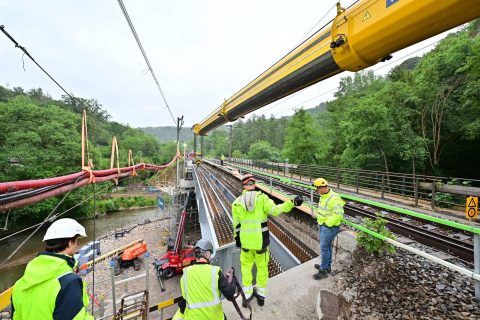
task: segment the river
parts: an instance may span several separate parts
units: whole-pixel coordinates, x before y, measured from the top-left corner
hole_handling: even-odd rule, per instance
[[[38,252],[44,249],[42,240],[46,229],[39,230],[11,259],[4,267],[0,268],[0,293],[14,284],[17,279],[21,277],[28,262],[35,257]],[[147,209],[128,210],[101,216],[96,219],[96,238],[112,233],[116,227],[124,227],[144,222],[147,218],[151,220],[158,219],[163,212],[157,208],[149,208]],[[0,242],[0,262],[2,262],[29,236],[33,229]],[[93,239],[93,219],[87,219],[79,222],[86,227],[88,237],[80,240],[80,246]]]

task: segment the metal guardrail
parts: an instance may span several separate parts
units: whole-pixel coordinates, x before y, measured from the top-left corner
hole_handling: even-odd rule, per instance
[[[231,158],[232,163],[239,164],[256,169],[261,169],[282,176],[312,181],[319,177],[323,177],[338,189],[368,195],[377,196],[381,198],[397,197],[410,199],[414,207],[429,205],[432,209],[445,208],[450,208],[464,211],[466,196],[480,196],[480,180],[437,176],[417,175],[400,173],[331,167],[303,164],[278,163],[247,159]]]

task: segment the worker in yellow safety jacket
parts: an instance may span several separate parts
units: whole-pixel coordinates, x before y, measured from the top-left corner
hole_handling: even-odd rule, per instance
[[[320,196],[318,207],[316,214],[319,228],[320,250],[321,263],[314,265],[318,272],[313,277],[314,279],[319,280],[328,276],[331,272],[332,248],[333,241],[339,230],[339,227],[343,219],[344,210],[343,208],[345,203],[340,196],[330,189],[328,187],[328,182],[323,178],[318,178],[313,183],[313,185]]]
[[[24,275],[13,285],[12,296],[12,320],[62,319],[77,320],[91,320],[95,319],[87,311],[89,301],[86,289],[86,285],[80,277],[73,272],[76,262],[73,257],[78,247],[78,237],[86,237],[85,228],[76,221],[69,218],[64,218],[56,221],[48,228],[43,240],[46,244],[46,250],[39,253],[26,267]]]
[[[196,262],[190,266],[183,269],[183,273],[180,282],[182,298],[178,303],[179,308],[172,319],[175,320],[185,319],[204,320],[221,320],[225,319],[220,299],[222,292],[226,299],[232,299],[236,290],[236,283],[232,281],[232,274],[223,274],[219,266],[209,265],[210,261],[213,257],[214,249],[212,243],[205,239],[200,239],[195,246]]]
[[[259,191],[255,191],[255,179],[250,173],[242,177],[243,193],[232,204],[232,214],[234,233],[237,247],[241,248],[240,255],[240,259],[242,278],[242,285],[246,298],[242,303],[243,307],[247,307],[249,301],[255,296],[259,305],[263,307],[266,295],[266,288],[268,277],[268,272],[269,252],[268,248],[270,241],[267,221],[269,215],[274,216],[278,216],[283,212],[290,212],[294,206],[300,206],[304,200],[298,195],[293,202],[289,200],[281,204],[277,205],[265,194]],[[252,270],[255,263],[257,268],[256,277],[256,288],[253,288],[252,283],[253,279]]]
[[[220,157],[221,163],[222,167],[224,164],[224,162],[225,158],[223,154],[221,154],[221,159]]]

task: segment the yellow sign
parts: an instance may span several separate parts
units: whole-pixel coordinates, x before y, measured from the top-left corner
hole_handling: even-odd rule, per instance
[[[466,202],[466,218],[470,220],[471,219],[477,219],[478,217],[478,197],[467,197]]]
[[[369,12],[367,11],[366,11],[363,17],[362,22],[366,21],[366,20],[370,19],[371,16]]]

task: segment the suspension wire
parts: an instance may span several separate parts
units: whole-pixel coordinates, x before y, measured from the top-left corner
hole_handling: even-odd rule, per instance
[[[5,222],[5,226],[2,228],[0,228],[0,231],[4,231],[8,230],[8,221],[11,210],[12,209],[8,210],[7,216]]]
[[[414,51],[399,58],[372,70],[374,72],[386,67],[405,58],[418,52],[424,49],[434,45],[441,41],[443,39],[441,39],[434,42],[424,46]],[[291,107],[282,111],[276,114],[281,114],[298,107],[303,104],[312,100],[320,97],[324,95],[333,91],[337,90],[337,88],[335,88],[324,92],[300,103],[295,105],[294,107]],[[287,98],[286,100],[279,102],[279,103],[272,106],[265,110],[266,111],[278,106],[279,105],[283,104],[284,102],[288,100]],[[305,88],[290,96],[292,96],[301,92],[307,88]]]
[[[385,67],[401,60],[422,50],[438,43],[444,39],[441,39],[420,48],[410,53],[399,58],[389,62],[389,63],[382,65],[379,67],[372,70],[374,72],[379,70]]]
[[[25,47],[21,46],[5,29],[5,25],[0,25],[0,30],[14,43],[16,48],[18,48],[36,64],[53,82],[67,95],[68,95],[77,106],[81,108],[82,107],[80,103],[69,93],[65,90],[63,86],[58,82],[32,57]]]
[[[63,202],[73,189],[70,189],[52,210],[49,214],[42,222],[15,250],[1,263],[0,262],[0,267],[2,266],[12,258],[16,252],[18,252],[29,239],[47,222],[53,214]],[[75,182],[76,184],[80,178],[79,176]]]
[[[296,47],[303,43],[307,40],[311,38],[316,32],[310,36],[311,37],[306,38],[310,32],[316,28],[327,16],[335,7],[337,2],[337,0],[334,0],[334,4],[332,6],[317,22],[301,39],[295,46]],[[317,31],[317,32],[323,28],[322,26],[322,28]]]
[[[129,16],[125,6],[122,0],[117,0],[118,3],[124,15],[136,41],[138,46],[141,51],[143,56],[152,76],[161,95],[165,104],[165,105],[169,112],[176,127],[176,122],[172,112],[164,94],[159,83],[151,65],[149,61],[145,51],[142,45],[137,33]]]
[[[93,194],[93,250],[94,248],[92,263],[92,307],[91,312],[93,316],[94,313],[94,308],[95,302],[94,304],[95,296],[95,257],[97,252],[96,251],[96,196],[95,183],[92,184]]]

